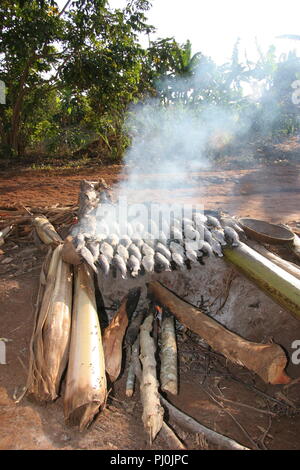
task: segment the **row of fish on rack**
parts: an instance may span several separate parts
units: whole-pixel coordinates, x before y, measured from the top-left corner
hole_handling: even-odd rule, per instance
[[[146,227],[140,222],[126,224],[126,230],[121,233],[120,227],[116,221],[107,222],[86,214],[72,230],[73,242],[77,253],[97,272],[101,270],[104,276],[108,276],[111,271],[115,277],[119,271],[121,278],[136,277],[140,274],[185,269],[191,269],[194,263],[205,264],[203,259],[208,256],[223,257],[222,249],[226,246],[238,246],[240,242],[240,237],[244,235],[243,231],[235,220],[231,218],[217,218],[211,215],[195,212],[191,218],[172,218],[169,224],[163,220],[158,225],[151,219]]]

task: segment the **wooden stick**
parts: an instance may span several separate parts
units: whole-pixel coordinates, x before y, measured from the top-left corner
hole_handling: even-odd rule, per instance
[[[143,413],[142,418],[145,429],[149,435],[151,444],[162,427],[164,411],[160,404],[158,389],[158,383],[156,373],[155,346],[153,339],[151,335],[153,320],[154,319],[153,314],[150,314],[144,321],[140,329],[140,341],[141,351],[140,358],[143,367],[142,372],[142,377],[140,385],[141,399],[143,406]]]
[[[180,322],[203,338],[213,349],[221,353],[227,358],[235,363],[246,367],[259,375],[265,382],[273,384],[285,384],[291,381],[284,371],[287,361],[285,353],[279,345],[275,344],[261,344],[249,341],[228,330],[213,319],[206,315],[196,308],[184,301],[180,299],[173,293],[157,282],[149,282],[148,287],[149,295],[153,297],[162,305],[175,315]]]
[[[167,408],[169,415],[172,419],[192,433],[203,433],[208,440],[214,444],[219,446],[223,449],[238,450],[251,450],[248,448],[243,446],[237,442],[226,436],[220,434],[212,430],[201,424],[191,417],[179,410],[173,405],[160,395],[160,399],[162,404]]]
[[[164,439],[172,450],[186,450],[186,448],[184,445],[176,435],[173,430],[169,427],[165,421],[164,421],[161,429],[160,434]]]
[[[121,371],[122,355],[122,345],[124,336],[130,319],[137,305],[140,296],[141,288],[133,288],[123,299],[120,307],[114,316],[109,326],[105,329],[103,337],[103,344],[105,360],[105,367],[111,381],[114,382],[118,377]]]
[[[213,443],[221,446],[226,449],[241,450],[248,450],[247,448],[242,446],[238,443],[229,438],[218,433],[206,427],[187,415],[177,409],[159,394],[159,398],[162,404],[168,409],[169,415],[172,418],[180,425],[184,427],[191,432],[196,433],[202,433]],[[132,355],[132,363],[134,367],[135,374],[140,383],[142,380],[142,374],[141,365],[139,359],[136,355]],[[164,421],[162,427],[163,434],[166,434],[167,429],[163,430],[164,426]]]
[[[128,350],[130,347],[131,353],[130,361],[129,365],[127,378],[126,385],[126,396],[131,397],[132,397],[134,392],[135,378],[136,375],[135,370],[135,364],[137,360],[139,363],[139,357],[140,341],[139,336],[138,336],[135,341],[131,348],[129,345]]]
[[[163,315],[161,329],[161,352],[160,356],[161,360],[161,366],[160,375],[161,389],[174,395],[177,395],[178,391],[177,351],[176,336],[175,332],[174,317],[170,315],[163,311]]]

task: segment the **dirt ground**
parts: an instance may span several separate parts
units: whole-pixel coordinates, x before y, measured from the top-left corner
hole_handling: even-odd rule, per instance
[[[37,293],[40,266],[45,254],[29,245],[19,246],[8,255],[4,244],[0,249],[0,266],[6,256],[11,256],[18,263],[24,263],[24,273],[14,276],[0,274],[0,336],[11,340],[7,343],[7,365],[0,365],[0,449],[169,449],[169,444],[159,435],[150,448],[141,420],[141,409],[138,390],[131,400],[125,396],[125,373],[116,383],[107,407],[96,419],[87,432],[80,433],[74,428],[65,425],[61,397],[53,404],[42,405],[25,398],[18,404],[13,400],[21,391],[26,379],[28,359],[28,348],[33,326],[34,307]],[[170,399],[172,403],[205,425],[236,440],[246,446],[252,448],[285,449],[300,449],[300,384],[296,383],[287,389],[280,386],[268,386],[246,370],[226,363],[223,358],[206,349],[192,337],[179,335],[180,393],[178,397]],[[243,169],[221,168],[208,171],[190,171],[188,180],[182,179],[181,175],[172,175],[176,190],[171,185],[167,175],[143,174],[141,169],[139,177],[132,186],[132,197],[147,200],[166,200],[195,201],[203,203],[206,209],[220,209],[234,215],[261,218],[272,222],[290,224],[294,229],[300,231],[300,164],[283,162]],[[20,204],[30,207],[72,204],[77,202],[80,181],[85,178],[96,180],[101,177],[109,184],[116,184],[122,176],[123,168],[118,165],[80,170],[59,170],[43,171],[23,169],[1,172],[0,177],[0,208]],[[173,424],[174,428],[190,449],[213,449],[201,435],[193,436],[183,432]],[[290,371],[293,378],[300,378],[300,369],[294,366]]]

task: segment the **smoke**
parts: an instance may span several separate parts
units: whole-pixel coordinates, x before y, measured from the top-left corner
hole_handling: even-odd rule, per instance
[[[113,191],[119,200],[131,202],[152,202],[153,198],[163,204],[168,193],[169,198],[179,201],[182,194],[178,192],[178,188],[189,187],[189,198],[197,197],[198,201],[205,197],[207,186],[199,187],[197,180],[192,177],[193,172],[216,169],[216,155],[223,147],[232,142],[243,139],[257,123],[258,110],[252,101],[242,96],[238,100],[238,93],[225,87],[223,77],[219,78],[219,82],[213,81],[212,64],[205,63],[199,67],[194,75],[178,79],[168,78],[157,84],[160,99],[152,98],[132,106],[128,113],[126,128],[131,138],[131,144],[124,155],[124,170],[119,181]],[[277,115],[273,106],[271,113],[260,113],[259,127],[265,132]],[[193,98],[196,90],[197,99]],[[201,85],[202,94],[198,91]],[[137,212],[143,212],[141,207]],[[231,97],[236,99],[231,101]]]

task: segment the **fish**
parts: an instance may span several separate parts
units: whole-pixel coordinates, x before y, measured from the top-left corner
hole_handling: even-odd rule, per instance
[[[206,241],[211,245],[213,239],[211,233],[208,229],[208,228],[204,226],[204,241]]]
[[[154,250],[154,249],[150,247],[147,243],[144,243],[141,248],[141,250],[142,254],[146,256],[149,255],[154,256],[155,251]]]
[[[97,233],[96,237],[95,238],[95,242],[96,240],[99,244],[100,243],[106,239],[107,238],[107,234],[103,233]]]
[[[184,233],[185,237],[190,239],[193,240],[198,240],[200,239],[200,235],[198,231],[193,228],[194,227],[190,225],[186,225],[184,228]]]
[[[109,234],[107,238],[107,241],[112,247],[116,247],[119,243],[119,236],[117,234],[113,233]]]
[[[169,249],[164,245],[160,242],[158,242],[155,249],[157,253],[158,252],[160,253],[167,258],[170,262],[171,258],[171,253]]]
[[[120,272],[121,274],[121,276],[124,280],[127,276],[127,269],[126,264],[124,260],[119,254],[115,254],[113,258],[113,263]]]
[[[227,244],[224,237],[224,233],[223,230],[212,230],[211,233],[213,238],[221,244],[219,245],[226,246],[226,244]]]
[[[87,244],[87,246],[90,252],[91,252],[93,256],[94,262],[96,262],[99,256],[100,250],[100,246],[98,242],[96,241],[89,241]]]
[[[155,238],[154,240],[152,236],[149,232],[145,232],[143,235],[143,239],[144,243],[145,243],[153,249],[154,249],[156,243]]]
[[[183,256],[179,253],[173,252],[172,255],[172,259],[176,265],[180,267],[181,268],[183,268],[185,265]]]
[[[213,239],[212,242],[211,246],[213,250],[213,252],[219,256],[219,257],[223,257],[223,255],[220,243],[217,241]]]
[[[154,270],[154,265],[155,265],[154,261],[154,257],[151,255],[145,255],[142,260],[142,264],[146,272],[153,272]]]
[[[194,263],[198,261],[198,259],[197,252],[195,250],[189,249],[187,250],[186,251],[186,258],[190,260],[190,261]]]
[[[94,259],[92,254],[89,249],[85,246],[83,246],[80,251],[80,253],[82,257],[93,270],[97,273],[97,269],[95,265],[94,264]]]
[[[172,227],[171,230],[171,238],[177,240],[182,240],[183,238],[182,234],[182,230],[177,228],[178,227]]]
[[[168,238],[167,237],[164,231],[160,231],[159,234],[158,239],[160,243],[161,241],[161,243],[166,245],[167,243]]]
[[[140,249],[133,243],[128,247],[129,256],[130,255],[134,255],[140,262],[142,258],[142,257]]]
[[[193,227],[194,223],[192,222],[194,221],[189,218],[184,217],[182,220],[182,223],[183,227],[189,226]]]
[[[132,278],[133,277],[136,277],[138,274],[139,269],[140,271],[140,263],[139,259],[135,256],[131,254],[127,262],[127,265],[131,273]]]
[[[170,222],[170,230],[174,229],[172,228],[177,228],[181,230],[182,226],[182,221],[178,220],[180,219],[172,218]]]
[[[182,256],[184,256],[184,250],[183,246],[178,243],[171,241],[169,247],[172,253],[177,253],[181,255]]]
[[[79,252],[85,245],[85,239],[83,234],[81,233],[77,233],[79,234],[75,237],[76,251]]]
[[[137,232],[134,232],[131,237],[133,243],[137,244],[140,243],[141,239],[142,241],[142,237],[141,233]]]
[[[104,254],[100,254],[97,261],[97,265],[98,263],[102,272],[103,272],[105,276],[108,276],[110,267],[110,264],[108,260]]]
[[[127,248],[125,248],[125,246],[121,244],[120,243],[117,247],[117,250],[116,250],[118,254],[122,257],[125,262],[127,262],[128,258],[129,258],[129,254]]]
[[[165,259],[165,256],[158,252],[156,252],[154,256],[155,263],[161,267],[166,271],[171,271],[171,267],[170,263],[166,257]]]
[[[235,230],[231,227],[226,226],[224,229],[224,233],[225,239],[228,243],[234,247],[239,246],[240,243],[238,234],[237,234]]]
[[[113,257],[114,251],[113,247],[108,243],[103,241],[100,247],[100,252],[105,255],[109,262],[111,261]]]
[[[202,244],[202,245],[200,249],[205,255],[209,256],[213,255],[213,251],[211,246],[207,241],[203,241]]]
[[[207,222],[207,218],[204,214],[197,212],[193,215],[194,222],[196,226],[198,225],[202,225]]]
[[[222,228],[217,218],[214,217],[210,215],[208,215],[207,218],[207,225],[211,225],[210,226],[218,229]]]
[[[130,235],[125,234],[121,236],[119,241],[124,247],[128,249],[129,246],[131,245],[132,241],[130,237],[128,236]]]

